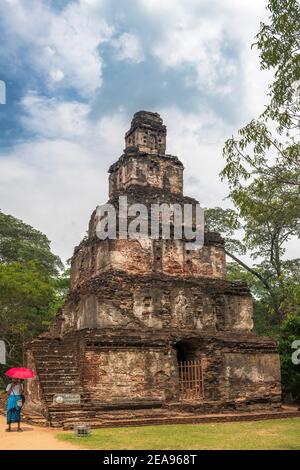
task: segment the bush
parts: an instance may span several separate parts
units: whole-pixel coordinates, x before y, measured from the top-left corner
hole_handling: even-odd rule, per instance
[[[279,344],[281,359],[282,386],[284,399],[286,400],[291,398],[295,402],[300,402],[300,364],[296,365],[292,363],[292,354],[295,350],[292,349],[292,343],[296,340],[300,340],[300,309],[298,312],[292,315],[288,315],[286,319],[284,320],[280,329]]]

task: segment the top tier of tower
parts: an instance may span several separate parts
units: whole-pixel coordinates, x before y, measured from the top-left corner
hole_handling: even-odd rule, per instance
[[[140,111],[134,114],[129,131],[125,135],[125,148],[127,149],[133,147],[144,153],[157,155],[165,155],[166,149],[166,139],[167,131],[162,119],[158,113],[156,113],[145,111]]]
[[[125,147],[123,155],[109,168],[109,197],[111,198],[119,193],[123,193],[133,186],[151,188],[172,194],[182,195],[183,187],[183,166],[179,159],[175,156],[166,154],[166,139],[167,131],[162,119],[158,113],[144,111],[140,111],[134,114],[129,131],[125,135]]]

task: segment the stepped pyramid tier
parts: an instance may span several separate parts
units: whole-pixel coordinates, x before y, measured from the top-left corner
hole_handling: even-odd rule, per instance
[[[276,341],[268,337],[260,337],[252,332],[253,324],[252,297],[246,284],[226,280],[226,265],[224,241],[218,233],[205,231],[202,247],[192,250],[185,236],[178,239],[174,236],[174,212],[170,212],[170,237],[164,238],[160,232],[158,237],[120,238],[122,220],[117,217],[116,230],[117,236],[99,240],[97,229],[103,216],[95,209],[91,215],[87,237],[75,248],[71,264],[71,290],[65,304],[56,317],[49,333],[39,336],[26,346],[27,365],[37,371],[37,380],[28,382],[27,409],[41,414],[53,425],[62,425],[73,420],[93,420],[100,423],[102,413],[140,409],[141,415],[147,409],[175,409],[179,412],[187,407],[195,412],[220,412],[228,410],[252,411],[258,409],[270,410],[281,406],[280,366]],[[143,203],[149,212],[153,204],[166,204],[184,209],[185,204],[197,208],[198,201],[183,195],[183,166],[178,157],[166,154],[166,127],[158,113],[141,111],[134,114],[130,129],[125,135],[125,148],[122,155],[109,169],[109,191],[108,202],[127,225],[135,218],[121,210],[121,200],[126,196],[127,205]],[[196,225],[195,212],[190,226]],[[159,226],[162,230],[162,221],[158,215]]]

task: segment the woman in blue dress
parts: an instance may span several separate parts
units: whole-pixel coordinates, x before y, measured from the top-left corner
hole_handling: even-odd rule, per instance
[[[7,424],[8,426],[7,431],[10,432],[12,423],[18,423],[17,431],[22,431],[21,427],[21,411],[23,400],[23,391],[24,393],[23,385],[20,379],[14,379],[12,383],[7,386],[6,390],[8,394],[7,409]]]

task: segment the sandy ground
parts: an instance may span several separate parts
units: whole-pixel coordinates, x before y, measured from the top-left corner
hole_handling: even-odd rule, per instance
[[[0,450],[80,450],[80,448],[75,446],[74,445],[59,441],[54,436],[61,431],[48,428],[39,427],[24,423],[22,423],[23,432],[15,432],[16,425],[13,425],[13,431],[9,433],[5,431],[6,427],[5,416],[0,416]]]

